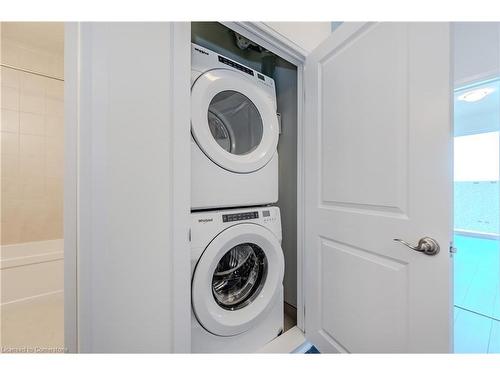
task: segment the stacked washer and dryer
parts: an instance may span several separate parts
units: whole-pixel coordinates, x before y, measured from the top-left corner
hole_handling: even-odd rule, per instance
[[[191,152],[192,175],[191,198],[192,346],[192,352],[253,352],[278,336],[283,330],[283,289],[284,259],[281,247],[281,222],[279,208],[271,205],[278,201],[278,160],[277,147],[279,136],[276,93],[273,79],[237,62],[198,45],[192,43],[191,130],[192,135]]]

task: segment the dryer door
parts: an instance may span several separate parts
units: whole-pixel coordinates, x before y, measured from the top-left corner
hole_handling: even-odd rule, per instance
[[[193,136],[201,150],[215,163],[227,170],[238,173],[248,173],[258,170],[268,163],[276,151],[279,134],[279,129],[274,100],[253,82],[240,73],[224,69],[216,69],[207,72],[200,76],[194,83],[192,87],[191,124]]]
[[[268,229],[256,224],[245,223],[235,225],[221,232],[207,247],[199,260],[194,272],[192,284],[192,300],[193,310],[199,322],[207,331],[220,336],[233,336],[249,330],[255,324],[266,317],[282,285],[284,269],[284,262],[282,250],[279,241]]]

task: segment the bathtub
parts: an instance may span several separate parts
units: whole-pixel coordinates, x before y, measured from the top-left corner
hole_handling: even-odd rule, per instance
[[[0,343],[4,353],[14,350],[30,352],[59,352],[63,350],[64,324],[63,280],[64,274],[64,264],[63,239],[5,245],[1,247],[0,267],[1,273],[1,321],[2,331]]]

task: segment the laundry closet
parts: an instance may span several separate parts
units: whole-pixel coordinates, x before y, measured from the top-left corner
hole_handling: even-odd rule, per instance
[[[307,340],[323,352],[449,352],[453,318],[450,257],[452,193],[450,112],[451,82],[451,25],[446,23],[344,23],[310,52],[261,22],[67,23],[65,30],[65,195],[64,207],[65,285],[65,345],[70,352],[252,352],[256,351],[293,352]],[[239,181],[253,174],[276,176],[278,188],[263,177],[252,195],[244,182],[232,186],[228,175],[240,169]],[[262,127],[231,128],[222,124],[228,118],[237,124],[259,123],[255,110],[262,114]],[[232,287],[230,273],[247,275]],[[231,89],[229,77],[247,77]],[[247,133],[246,142],[236,145],[234,136]],[[276,320],[254,319],[272,312]],[[251,342],[238,340],[253,331]],[[259,149],[259,138],[266,139],[266,147]],[[205,200],[216,196],[223,205]],[[228,69],[209,69],[211,63]],[[252,151],[262,150],[254,159]]]
[[[193,71],[191,101],[192,111],[191,202],[193,221],[191,240],[199,249],[193,260],[193,322],[192,346],[194,351],[237,352],[255,351],[297,324],[297,245],[298,235],[297,210],[298,84],[298,73],[295,65],[219,22],[192,22],[191,27],[192,56],[191,63]],[[202,259],[209,257],[232,257],[233,269],[244,268],[235,261],[236,255],[207,255],[208,244],[213,238],[198,245],[197,234],[219,217],[213,212],[219,212],[233,224],[249,223],[266,226],[273,222],[271,229],[279,237],[284,261],[284,274],[271,262],[279,262],[269,255],[262,254],[266,274],[259,280],[263,285],[245,293],[237,290],[223,297],[217,296],[217,289],[227,288],[238,276],[227,275],[229,281],[220,281],[204,293],[213,294],[221,307],[221,297],[230,305],[216,311],[199,312],[205,308],[200,305],[197,288],[204,289],[197,275],[203,264]],[[254,304],[266,297],[266,286],[274,277],[273,272],[283,276],[283,291],[265,303],[273,306],[279,299],[279,308],[262,306],[264,316],[252,321],[249,305]],[[231,321],[236,314],[241,314],[241,325],[246,328],[229,332],[215,328],[209,332],[209,322],[202,320],[218,314],[228,314],[217,323],[224,327],[224,319]],[[266,316],[275,314],[276,323],[260,328],[256,321],[274,319]],[[237,159],[249,158],[252,153],[257,166],[248,167]],[[238,342],[238,335],[256,336],[247,344]],[[212,236],[218,237],[227,228],[231,228],[229,224],[213,232]],[[204,346],[198,344],[197,331],[203,332]],[[241,244],[231,250],[245,254]],[[278,135],[272,146],[264,146],[273,142],[271,131]],[[224,81],[216,88],[210,88],[214,81]],[[224,266],[218,264],[215,274],[222,274],[219,268]],[[227,340],[221,342],[220,336],[228,336]],[[218,71],[230,76],[217,76]],[[206,105],[209,100],[208,113],[208,127]],[[212,75],[204,81],[207,72]]]

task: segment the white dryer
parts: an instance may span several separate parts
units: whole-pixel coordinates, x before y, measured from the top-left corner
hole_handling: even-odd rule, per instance
[[[192,44],[191,131],[192,135],[191,152],[192,173],[191,194],[191,206],[192,210],[269,204],[278,201],[278,160],[277,147],[279,136],[279,124],[277,114],[277,106],[274,80],[256,71],[196,44]]]
[[[254,352],[278,336],[283,331],[283,287],[284,259],[281,247],[281,225],[279,208],[275,207],[252,208],[220,211],[207,211],[192,213],[191,218],[192,305],[192,352],[202,353],[207,352],[225,353],[232,352]]]

